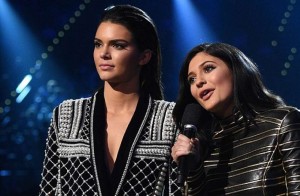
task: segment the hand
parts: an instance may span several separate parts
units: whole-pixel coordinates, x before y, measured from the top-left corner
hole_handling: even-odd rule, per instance
[[[193,155],[195,159],[195,163],[199,163],[200,159],[199,146],[199,141],[197,138],[193,138],[191,139],[182,134],[179,134],[179,135],[176,142],[175,141],[173,148],[172,146],[172,151],[171,155],[176,163],[178,163],[178,159],[180,156],[192,154]]]

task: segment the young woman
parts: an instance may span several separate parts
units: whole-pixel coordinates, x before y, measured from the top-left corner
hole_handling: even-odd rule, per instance
[[[155,25],[150,17],[141,9],[128,5],[118,5],[109,7],[105,10],[95,35],[94,44],[94,61],[99,76],[104,82],[104,87],[97,91],[92,97],[65,101],[54,110],[48,134],[45,159],[43,169],[40,195],[102,195],[106,196],[117,195],[176,195],[181,194],[180,188],[174,183],[176,176],[176,164],[172,160],[170,153],[176,133],[175,124],[172,118],[173,103],[163,101],[160,67],[161,61],[160,45]]]
[[[189,103],[199,103],[201,112],[201,119],[210,119],[205,121],[201,120],[199,124],[199,131],[207,137],[206,145],[196,139],[191,140],[183,135],[179,135],[178,139],[172,149],[172,155],[175,161],[181,156],[188,154],[192,151],[196,151],[196,155],[198,162],[198,167],[191,171],[187,181],[191,184],[190,180],[198,181],[198,189],[191,190],[189,194],[199,195],[300,195],[300,111],[294,107],[286,106],[280,97],[270,92],[263,84],[258,69],[254,63],[238,49],[230,45],[222,43],[207,43],[196,46],[188,53],[180,73],[180,90],[174,113],[176,123],[180,126],[182,117],[182,112]]]

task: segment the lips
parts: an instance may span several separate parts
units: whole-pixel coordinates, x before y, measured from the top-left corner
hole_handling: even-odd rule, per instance
[[[100,64],[99,66],[101,70],[106,71],[110,70],[114,68],[114,66],[110,64]]]
[[[207,89],[202,91],[201,90],[200,97],[200,98],[204,100],[208,100],[211,96],[213,93],[213,89]]]

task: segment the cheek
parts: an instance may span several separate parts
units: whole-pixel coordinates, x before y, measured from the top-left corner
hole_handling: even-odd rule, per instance
[[[225,78],[220,78],[219,82],[217,83],[220,85],[220,89],[222,90],[221,92],[225,98],[227,97],[231,97],[233,93],[233,82],[231,78],[232,77],[223,77]]]
[[[230,70],[219,70],[214,76],[212,79],[213,80],[215,84],[223,86],[231,86],[233,82],[232,76],[230,72],[228,71]]]
[[[97,50],[94,50],[93,53],[93,58],[96,63],[97,59],[98,54]]]
[[[191,94],[196,101],[200,104],[201,104],[201,99],[199,97],[197,89],[195,85],[194,85],[190,87]]]
[[[196,92],[196,88],[194,86],[190,86],[190,91],[192,96],[196,99],[197,99]]]
[[[115,54],[111,54],[112,60],[115,63],[113,64],[117,64],[121,66],[119,67],[126,67],[137,63],[134,61],[134,57],[131,55],[123,53],[113,53]]]

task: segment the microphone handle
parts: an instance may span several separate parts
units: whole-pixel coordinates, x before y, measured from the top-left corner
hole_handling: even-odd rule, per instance
[[[178,185],[183,186],[189,171],[189,155],[185,155],[178,158],[179,160],[178,168],[177,181]],[[195,137],[196,132],[197,130],[196,126],[189,124],[185,125],[184,126],[183,135],[188,136],[186,137],[191,138]]]

